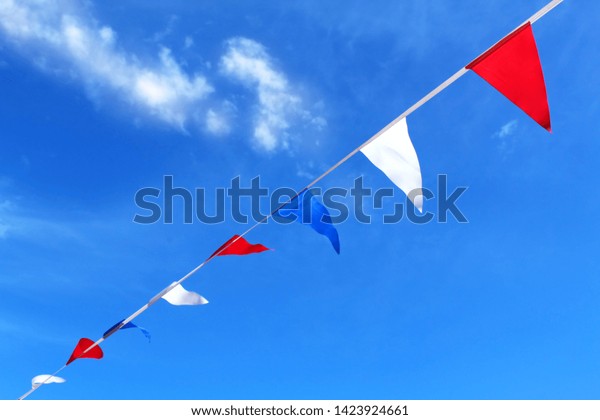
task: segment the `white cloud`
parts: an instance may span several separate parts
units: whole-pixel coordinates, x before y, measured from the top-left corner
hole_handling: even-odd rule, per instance
[[[83,238],[74,229],[63,223],[29,216],[19,215],[20,211],[14,211],[0,212],[0,239],[21,238],[35,242],[46,243],[50,240],[56,240],[60,238],[66,238],[72,241],[74,240],[83,242]]]
[[[211,106],[208,110],[197,115],[197,119],[199,124],[204,126],[206,131],[215,136],[222,137],[231,133],[234,127],[234,120],[238,113],[237,107],[231,102],[227,100],[223,100],[221,103],[211,104]]]
[[[296,174],[298,177],[305,178],[311,180],[315,179],[318,176],[315,172],[315,166],[314,162],[309,160],[310,161],[299,163],[296,165],[297,171],[296,169]]]
[[[8,219],[7,215],[11,210],[12,204],[9,200],[5,200],[0,203],[0,239],[6,238],[10,229],[10,222]]]
[[[229,102],[214,97],[214,89],[205,75],[184,70],[169,48],[159,47],[156,59],[143,60],[119,46],[118,35],[111,27],[99,24],[80,3],[73,0],[0,0],[0,34],[41,69],[62,77],[74,78],[82,82],[91,96],[97,100],[102,99],[108,94],[118,97],[120,103],[131,106],[137,113],[134,121],[145,115],[166,123],[184,132],[191,121],[202,126],[206,132],[221,136],[231,132],[236,106],[220,106],[215,104]],[[327,125],[325,119],[304,109],[298,90],[291,87],[286,75],[275,68],[273,61],[261,44],[247,38],[235,38],[226,42],[226,50],[220,61],[220,70],[227,78],[255,91],[257,95],[252,128],[254,143],[260,150],[272,151],[289,148],[293,124],[298,124],[320,130]],[[177,21],[177,16],[171,16],[165,29],[155,34],[152,40],[158,42],[171,34]],[[188,35],[184,40],[184,49],[194,48],[194,39]],[[211,71],[207,62],[204,71]]]
[[[209,109],[206,114],[206,126],[209,132],[218,135],[222,135],[230,133],[230,127],[226,118],[223,114],[218,113],[212,109]]]
[[[14,341],[15,339],[21,341],[26,341],[30,343],[37,343],[46,342],[51,343],[66,344],[70,342],[73,338],[63,336],[59,334],[54,334],[46,328],[40,332],[39,323],[31,323],[24,319],[10,319],[12,314],[11,311],[7,313],[1,313],[2,317],[0,320],[0,336],[4,339],[9,339],[18,346],[19,344]],[[9,338],[6,336],[13,336]]]
[[[288,129],[294,119],[301,118],[309,121],[314,119],[303,107],[301,98],[290,86],[286,76],[281,72],[276,70],[271,58],[261,44],[246,38],[234,38],[226,42],[227,50],[221,60],[221,69],[222,73],[256,90],[258,98],[258,109],[255,116],[253,135],[255,143],[258,147],[268,151],[273,151],[279,148],[287,148],[289,141]],[[324,121],[320,116],[315,121],[322,126]]]
[[[501,140],[497,147],[503,158],[506,158],[513,153],[516,145],[516,140],[513,135],[518,127],[518,120],[512,120],[500,127],[500,129],[493,134],[493,138]]]
[[[64,223],[44,218],[29,214],[27,209],[19,207],[18,203],[19,197],[16,200],[6,199],[0,202],[0,239],[18,238],[22,238],[33,241],[46,242],[50,239],[55,240],[61,238],[65,238],[82,241],[82,238],[76,230]]]
[[[0,239],[2,239],[6,237],[9,229],[8,225],[4,224],[0,219]]]
[[[214,90],[204,76],[198,74],[190,75],[184,72],[178,63],[172,58],[170,50],[166,48],[160,49],[157,60],[151,63],[142,63],[135,55],[127,53],[118,48],[114,30],[107,26],[98,27],[96,22],[82,13],[69,1],[48,2],[41,0],[0,0],[0,29],[11,41],[20,46],[27,45],[40,47],[44,51],[51,51],[54,58],[59,58],[67,62],[71,71],[91,89],[106,88],[116,93],[127,102],[164,122],[183,130],[195,107]],[[30,57],[37,62],[46,62],[38,57]]]
[[[3,200],[5,201],[0,202],[0,239],[4,239],[8,237],[11,229],[11,221],[10,214],[12,210],[13,206],[12,202],[8,200]]]
[[[515,131],[518,125],[518,120],[512,120],[504,124],[495,134],[494,132],[494,137],[496,137],[502,139],[507,137],[513,134]]]
[[[171,35],[179,18],[177,15],[170,15],[167,22],[166,26],[161,30],[157,32],[152,36],[150,40],[154,42],[162,42],[163,40]]]

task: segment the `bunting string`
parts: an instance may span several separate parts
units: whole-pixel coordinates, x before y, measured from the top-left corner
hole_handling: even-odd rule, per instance
[[[564,0],[553,0],[546,5],[508,35],[481,54],[469,64],[459,70],[409,108],[367,140],[350,152],[289,199],[281,204],[274,210],[239,235],[235,235],[221,246],[205,260],[178,280],[167,286],[136,311],[106,331],[103,336],[94,342],[86,337],[80,340],[67,363],[51,375],[39,376],[35,385],[18,399],[22,401],[42,386],[48,383],[59,383],[65,380],[55,377],[72,362],[80,358],[101,358],[103,353],[99,346],[102,342],[121,329],[126,328],[138,328],[149,339],[149,332],[131,322],[162,298],[174,304],[203,304],[208,302],[201,296],[183,289],[181,284],[191,277],[218,256],[233,255],[244,255],[263,252],[269,249],[260,244],[250,244],[244,238],[257,227],[266,222],[272,217],[294,201],[305,201],[299,199],[315,185],[356,154],[362,151],[371,161],[372,148],[364,149],[379,139],[387,132],[465,74],[477,64],[489,56],[493,56],[500,48],[503,42],[509,43],[508,38],[522,29],[526,25],[531,25],[560,4]],[[317,223],[310,223],[313,229],[329,238],[335,250],[339,253],[339,240],[336,229],[330,224],[326,228]],[[326,208],[319,203],[313,206],[326,219],[329,215]],[[408,188],[397,182],[380,165],[375,164],[381,169],[400,187],[404,190]],[[405,148],[410,156],[408,160],[414,162],[416,158],[409,149]],[[406,151],[398,151],[406,162]],[[405,191],[421,211],[415,199],[409,195],[409,191]],[[302,210],[291,212],[301,216]],[[420,170],[417,183],[420,189]],[[517,101],[513,101],[518,106],[524,109]],[[493,82],[489,83],[500,90]],[[413,181],[411,185],[416,185],[417,181]],[[418,159],[415,164],[418,170]],[[545,100],[545,84],[543,86]],[[549,130],[549,116],[547,126]],[[481,77],[486,78],[476,71]]]

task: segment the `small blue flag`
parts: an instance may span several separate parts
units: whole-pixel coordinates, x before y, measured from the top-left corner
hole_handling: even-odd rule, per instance
[[[130,322],[121,326],[120,326],[124,320],[121,320],[106,331],[103,335],[104,338],[108,338],[108,336],[112,335],[112,334],[120,329],[136,328],[147,338],[150,343],[151,339],[151,336],[149,332],[149,331]]]
[[[304,224],[309,224],[317,232],[327,237],[338,254],[340,253],[340,245],[338,233],[334,226],[328,209],[314,197],[310,190],[306,190],[299,195],[277,212],[280,217],[290,220],[294,220]]]
[[[131,322],[129,322],[123,326],[122,329],[132,328],[136,328],[147,338],[150,343],[151,340],[151,336],[149,332],[149,331],[142,327],[136,325]]]

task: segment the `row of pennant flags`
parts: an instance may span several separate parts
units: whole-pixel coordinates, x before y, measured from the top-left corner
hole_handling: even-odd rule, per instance
[[[553,0],[540,12],[462,69],[465,72],[470,69],[490,84],[546,130],[551,131],[550,115],[544,78],[531,23],[538,19],[563,0]],[[32,379],[32,388],[23,398],[42,385],[52,383],[62,383],[66,380],[55,375],[77,359],[101,359],[104,354],[99,344],[117,331],[125,329],[137,329],[149,342],[152,335],[145,329],[130,321],[161,298],[172,305],[204,305],[209,302],[197,293],[185,289],[180,283],[215,257],[234,255],[240,256],[261,253],[270,249],[261,244],[251,244],[242,237],[252,229],[241,235],[235,235],[215,251],[208,259],[182,279],[171,284],[146,304],[140,311],[110,327],[96,343],[88,338],[80,339],[65,365],[53,375],[38,375]],[[410,198],[416,208],[422,212],[423,206],[421,193],[422,184],[420,167],[417,155],[409,136],[406,117],[398,118],[359,149],[367,158]],[[306,189],[273,213],[284,218],[291,218],[311,227],[315,231],[328,239],[336,253],[340,254],[340,242],[338,232],[332,223],[329,210]]]

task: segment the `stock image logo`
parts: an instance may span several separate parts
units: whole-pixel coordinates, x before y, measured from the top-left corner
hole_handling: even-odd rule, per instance
[[[323,190],[317,186],[305,191],[298,191],[284,186],[273,190],[261,185],[259,176],[253,178],[244,186],[239,176],[231,180],[229,187],[217,188],[211,191],[200,187],[192,189],[175,186],[173,175],[164,175],[161,187],[143,187],[134,194],[136,212],[133,217],[134,223],[145,224],[182,222],[186,224],[198,223],[207,224],[219,224],[232,219],[239,224],[263,223],[269,220],[281,224],[299,222],[309,224],[319,222],[330,224],[339,224],[351,219],[364,224],[370,224],[377,218],[385,224],[395,224],[405,219],[414,224],[445,223],[452,218],[460,223],[468,223],[468,219],[460,209],[458,201],[469,188],[465,186],[454,187],[450,192],[447,175],[441,173],[437,178],[436,192],[424,187],[421,191],[414,190],[406,197],[396,188],[384,188],[374,189],[366,187],[362,176],[355,178],[351,188],[336,187]],[[429,211],[419,212],[411,200],[419,196],[429,209],[435,207],[435,212]]]

